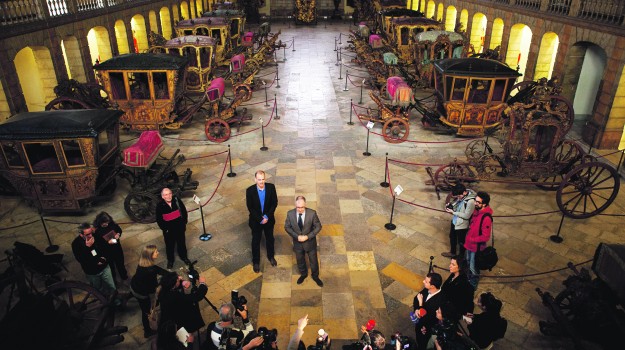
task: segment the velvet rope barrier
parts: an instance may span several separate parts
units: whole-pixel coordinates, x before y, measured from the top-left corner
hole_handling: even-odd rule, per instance
[[[425,144],[442,144],[455,143],[472,141],[480,138],[467,138],[465,139],[454,140],[446,141],[432,141],[410,140],[405,140],[404,142],[412,143]],[[356,105],[352,103],[352,107],[357,116],[358,119],[362,127],[366,128],[369,130],[361,117],[354,108]],[[372,134],[380,136],[384,138],[386,136],[375,131],[370,131]],[[374,120],[374,118],[368,118],[367,121],[371,120],[375,122],[382,122],[382,120]]]
[[[353,82],[351,78],[352,76],[360,78],[366,79],[366,77],[358,77],[360,76],[346,74],[346,76],[348,80],[351,84],[352,86],[360,88],[365,86],[366,85],[362,83],[358,85],[357,85]]]
[[[368,75],[369,73],[369,71],[364,69],[358,68],[354,68],[357,66],[352,66],[345,64],[343,64],[343,65],[351,70],[353,70],[367,73]]]
[[[186,160],[191,160],[202,159],[211,157],[216,156],[225,153],[229,152],[226,150],[224,151],[207,155],[194,157],[186,158]]]
[[[484,275],[480,274],[479,277],[482,278],[503,279],[514,278],[521,278],[532,277],[550,274],[570,269],[568,266],[567,267],[541,272],[529,274],[517,275]],[[576,267],[589,263],[593,261],[593,259],[588,259],[588,260],[572,265]],[[432,265],[436,268],[446,271],[449,269],[435,265]]]
[[[41,220],[38,219],[25,223],[14,226],[8,227],[4,227],[0,228],[0,231],[23,227],[40,221]]]
[[[230,155],[228,155],[225,160],[221,175],[215,188],[213,192],[207,201],[201,205],[203,207],[207,205],[213,198],[221,184],[228,162],[230,159]],[[196,208],[191,210],[188,212],[192,212],[199,209],[200,208]]]

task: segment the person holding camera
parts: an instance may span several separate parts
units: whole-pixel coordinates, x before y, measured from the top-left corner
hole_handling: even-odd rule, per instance
[[[450,251],[442,253],[442,256],[450,258],[456,255],[458,246],[460,255],[463,256],[465,251],[464,245],[467,232],[469,228],[469,223],[475,208],[475,198],[476,194],[473,190],[465,188],[465,185],[459,183],[454,185],[451,191],[451,198],[450,202],[446,204],[445,211],[452,215],[450,230],[449,234],[450,242]]]
[[[169,272],[162,277],[159,288],[157,298],[161,308],[161,323],[170,320],[179,326],[184,328],[191,334],[205,325],[199,307],[199,303],[205,296],[208,290],[204,278],[200,276],[196,282],[198,284],[194,286],[188,281],[183,281],[181,277],[175,272]]]
[[[296,284],[302,284],[307,277],[308,272],[305,255],[308,255],[311,271],[312,278],[319,287],[323,287],[323,283],[319,277],[319,265],[317,255],[317,244],[316,237],[321,230],[322,226],[315,210],[306,208],[306,200],[304,196],[298,196],[295,202],[296,208],[287,212],[284,228],[286,232],[290,235],[293,241],[293,249],[296,255],[297,266],[300,274]]]
[[[238,349],[246,335],[255,329],[248,318],[247,305],[243,304],[238,307],[231,303],[223,303],[219,309],[219,321],[209,323],[207,330],[207,340],[203,348],[213,350],[219,349],[226,350],[233,350]],[[241,318],[245,328],[241,329],[233,328],[235,314]]]
[[[78,226],[78,235],[72,243],[72,251],[76,259],[80,264],[90,284],[95,288],[105,294],[110,295],[116,291],[116,286],[105,254],[107,247],[107,243],[100,237],[94,235],[95,229],[88,223],[83,223]]]
[[[259,327],[257,332],[253,331],[247,334],[242,343],[241,350],[251,350],[257,348],[260,350],[277,350],[277,330],[275,329],[270,330],[265,327]]]
[[[108,243],[106,252],[111,270],[111,274],[115,277],[116,271],[120,278],[124,281],[128,279],[128,273],[125,266],[124,255],[120,239],[122,232],[121,228],[107,212],[101,212],[96,217],[93,224],[95,231],[94,235],[103,238]]]
[[[186,207],[179,198],[174,196],[172,190],[166,187],[161,190],[161,196],[162,200],[157,203],[156,210],[156,220],[159,227],[162,230],[166,248],[167,262],[167,269],[173,268],[175,258],[174,251],[176,247],[180,258],[187,266],[190,262],[187,256],[187,249],[185,239],[185,233],[188,220],[188,213]]]

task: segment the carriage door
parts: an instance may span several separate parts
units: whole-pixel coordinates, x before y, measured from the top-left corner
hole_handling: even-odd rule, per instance
[[[469,128],[474,127],[478,127],[481,129],[485,122],[486,110],[487,112],[492,80],[490,79],[476,78],[469,78],[469,82],[466,97],[464,109],[463,126],[467,126]]]

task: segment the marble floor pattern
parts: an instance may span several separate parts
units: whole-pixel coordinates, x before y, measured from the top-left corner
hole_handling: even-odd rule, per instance
[[[278,112],[263,131],[267,151],[258,150],[263,144],[260,130],[244,133],[270,121],[272,100],[266,108],[263,90],[255,93],[247,108],[254,118],[224,144],[205,142],[202,117],[179,130],[167,133],[164,140],[167,156],[179,148],[188,160],[179,169],[191,168],[200,185],[195,193],[204,201],[212,198],[203,210],[206,228],[214,237],[208,242],[198,240],[203,225],[198,209],[191,213],[187,233],[189,255],[209,283],[208,299],[216,305],[229,300],[231,290],[236,289],[248,299],[253,325],[278,329],[279,347],[284,350],[299,318],[307,313],[310,321],[302,340],[310,346],[319,327],[325,329],[333,340],[334,350],[360,337],[359,327],[374,318],[380,330],[389,337],[396,330],[413,337],[415,332],[408,316],[415,293],[420,290],[432,256],[434,265],[446,268],[449,261],[439,254],[448,250],[449,216],[440,211],[444,203],[427,184],[426,167],[392,162],[389,167],[391,185],[405,188],[395,205],[393,221],[398,227],[393,231],[383,228],[389,220],[392,198],[388,189],[379,185],[384,179],[385,157],[421,164],[442,164],[456,157],[463,159],[466,142],[453,136],[436,134],[422,128],[417,118],[411,119],[410,140],[442,143],[407,142],[399,144],[386,143],[379,135],[380,125],[374,126],[368,145],[371,156],[363,156],[367,142],[367,131],[350,112],[350,101],[360,102],[360,82],[367,73],[350,62],[346,32],[354,28],[345,23],[320,23],[315,27],[300,27],[274,22],[272,30],[279,30],[287,48],[277,52],[280,83],[272,82],[276,66],[266,66],[258,75],[267,82],[269,100],[276,96]],[[567,271],[525,278],[495,278],[542,272],[591,259],[599,242],[622,243],[623,217],[599,216],[584,220],[565,219],[561,232],[565,242],[556,245],[547,238],[556,232],[562,215],[514,216],[558,210],[554,194],[531,186],[479,183],[472,188],[490,191],[495,217],[494,227],[500,262],[480,283],[478,292],[491,291],[504,302],[503,314],[509,321],[507,336],[495,345],[501,349],[572,349],[571,341],[541,335],[537,321],[552,318],[534,290],[538,287],[556,294],[562,289],[561,281],[568,275]],[[91,220],[103,209],[124,225],[122,240],[129,272],[134,273],[141,247],[155,243],[163,253],[159,262],[164,267],[164,242],[156,224],[130,224],[122,205],[129,186],[121,180],[112,200],[92,205],[85,216],[56,216],[46,223],[53,243],[58,244],[69,272],[62,274],[64,278],[86,281],[72,255],[70,244],[75,235],[74,223]],[[252,184],[255,170],[265,169],[268,181],[276,185],[279,198],[275,226],[277,267],[270,266],[261,247],[261,273],[253,273],[244,189]],[[282,229],[286,212],[294,207],[294,196],[306,195],[309,207],[317,210],[324,228],[318,239],[323,288],[319,288],[309,277],[301,286],[296,284],[298,273],[290,239]],[[131,300],[126,308],[117,312],[117,323],[130,327],[124,341],[113,349],[149,349],[149,342],[143,338],[138,305]],[[0,228],[11,227],[38,219],[37,211],[15,197],[0,200]],[[17,241],[31,243],[43,250],[48,245],[39,222],[24,227],[0,231],[0,246],[3,251]],[[217,319],[217,314],[204,301],[200,302],[206,324]],[[625,194],[621,193],[607,213],[624,213]],[[223,176],[230,171],[224,154],[206,156],[226,150],[231,146],[234,177]],[[340,78],[335,47],[338,35],[344,65]],[[182,198],[189,209],[198,208],[187,192]],[[362,105],[374,107],[365,88]],[[122,133],[122,140],[134,139],[135,134]],[[5,311],[6,290],[0,308]],[[348,126],[350,115],[356,123]],[[174,269],[183,267],[177,260]],[[438,270],[446,278],[449,272]],[[119,290],[129,289],[122,283]]]

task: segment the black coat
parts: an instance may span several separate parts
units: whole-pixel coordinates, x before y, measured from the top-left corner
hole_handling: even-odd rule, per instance
[[[109,222],[108,227],[99,227],[95,228],[94,236],[102,238],[104,240],[103,236],[112,231],[119,234],[121,238],[122,231],[121,227],[117,224],[113,222]],[[110,244],[106,241],[106,252],[107,256],[112,258],[114,254],[123,254],[120,241],[115,244]]]
[[[464,274],[460,274],[455,280],[452,273],[442,286],[442,292],[444,295],[446,300],[450,302],[454,307],[459,319],[459,317],[468,313],[472,313],[474,308],[474,289],[469,282],[467,276]],[[445,315],[447,318],[449,315]]]
[[[265,225],[273,226],[275,223],[274,213],[278,204],[278,199],[275,185],[270,183],[265,183],[265,195],[264,212],[261,208],[260,201],[256,184],[253,185],[247,188],[246,193],[246,203],[249,213],[249,226],[252,228],[262,228],[260,223],[263,219],[263,215],[267,215],[268,221]]]
[[[203,299],[207,292],[207,286],[204,284],[200,284],[195,291],[188,295],[184,293],[182,287],[167,291],[161,290],[158,298],[161,308],[161,323],[168,320],[172,320],[178,327],[184,327],[190,334],[204,326],[204,322],[199,307],[199,302]]]
[[[436,317],[436,310],[443,304],[444,298],[442,291],[433,296],[428,300],[426,301],[428,295],[428,291],[425,287],[419,294],[423,294],[423,300],[424,302],[422,308],[426,309],[426,315],[421,319],[417,325],[417,328],[426,327],[429,334],[432,325],[436,324],[438,320]],[[416,294],[413,300],[413,310],[419,309],[419,304]]]
[[[147,296],[150,294],[154,293],[158,284],[157,275],[163,275],[169,272],[168,271],[158,266],[155,265],[147,267],[138,266],[136,270],[135,274],[132,278],[130,285],[133,291],[143,296]]]
[[[164,200],[159,201],[156,207],[156,217],[157,223],[160,229],[164,232],[175,232],[173,233],[183,232],[184,233],[186,229],[186,225],[188,221],[188,215],[186,207],[178,197],[174,196],[172,199],[172,204],[171,208]],[[163,217],[164,214],[168,214],[179,209],[180,211],[180,217],[170,221],[165,221]]]
[[[468,325],[470,337],[480,348],[486,348],[491,342],[504,336],[507,328],[507,321],[497,314],[486,312],[474,315],[472,323]]]
[[[87,275],[96,275],[104,270],[108,265],[108,261],[106,258],[106,254],[108,251],[107,243],[100,237],[94,235],[94,243],[91,247],[87,247],[86,244],[85,239],[81,236],[76,237],[72,243],[72,251],[77,261],[80,263],[83,270]]]

